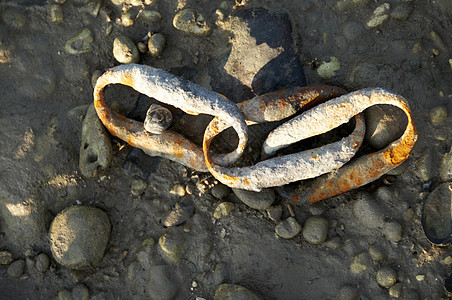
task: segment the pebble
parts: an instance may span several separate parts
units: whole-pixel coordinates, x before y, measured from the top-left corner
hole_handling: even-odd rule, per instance
[[[186,192],[186,190],[182,185],[178,184],[176,184],[169,190],[170,194],[175,195],[181,197],[185,196]]]
[[[152,134],[160,135],[171,125],[173,118],[172,114],[169,109],[158,104],[151,104],[147,110],[145,119],[143,124],[143,128],[148,132]],[[151,51],[151,49],[148,50]]]
[[[176,203],[176,204],[172,211],[168,213],[168,214],[163,220],[163,225],[167,227],[176,226],[182,224],[188,220],[193,214],[194,212],[194,208],[193,204],[187,201],[183,201]]]
[[[402,238],[402,227],[398,222],[394,221],[389,221],[391,222],[387,222],[384,224],[383,231],[386,237],[389,241],[395,242],[399,242]]]
[[[63,12],[61,5],[56,4],[50,6],[50,13],[51,21],[55,23],[60,22],[62,21],[64,17]]]
[[[416,275],[416,280],[419,282],[424,281],[426,276],[427,275],[422,274],[418,274],[420,275]]]
[[[332,249],[338,249],[341,244],[341,238],[338,236],[334,236],[325,242],[325,246]]]
[[[234,284],[221,284],[216,291],[213,299],[216,300],[242,299],[251,300],[256,300],[260,299],[256,295],[246,288],[240,285]]]
[[[92,45],[94,41],[94,37],[92,32],[89,28],[84,28],[68,40],[65,44],[65,51],[69,53],[70,54],[77,55],[89,52],[93,50]]]
[[[23,28],[26,23],[26,17],[22,9],[21,9],[14,7],[6,7],[3,11],[1,16],[2,16],[3,23],[7,25],[8,26],[15,28]]]
[[[136,178],[132,180],[131,187],[131,193],[132,195],[137,197],[143,194],[147,187],[147,181],[141,178]]]
[[[447,265],[451,265],[452,263],[452,256],[448,256],[442,260],[442,263]]]
[[[283,210],[283,209],[281,205],[277,205],[275,206],[270,206],[270,207],[266,209],[267,214],[270,219],[275,222],[280,222]]]
[[[294,217],[288,217],[288,218],[282,221],[276,225],[275,229],[275,233],[279,236],[285,239],[290,239],[294,237],[300,233],[302,227],[301,226]]]
[[[382,261],[386,258],[385,257],[384,251],[381,246],[377,245],[373,245],[369,247],[369,253],[373,260],[376,261]]]
[[[332,79],[336,74],[334,73],[340,69],[340,64],[339,60],[335,57],[331,56],[330,58],[330,62],[323,61],[317,69],[317,71],[318,75],[324,79]]]
[[[319,216],[310,216],[305,222],[303,227],[302,234],[306,241],[312,244],[319,244],[323,243],[326,239],[328,234],[328,229],[329,225],[327,219]]]
[[[360,298],[357,288],[348,285],[344,285],[346,286],[341,287],[337,296],[338,296],[337,300],[359,300]]]
[[[121,18],[121,24],[126,27],[129,27],[133,25],[136,15],[133,11],[132,9],[128,9],[128,10],[122,13]]]
[[[365,139],[371,146],[377,150],[382,149],[402,135],[406,126],[406,116],[400,109],[387,105],[377,105],[371,107],[365,111],[366,127],[366,134]]]
[[[152,57],[157,57],[161,56],[162,53],[166,43],[166,36],[160,33],[155,33],[149,38],[148,43],[148,50]]]
[[[403,3],[394,8],[394,9],[390,14],[391,17],[396,19],[403,20],[407,20],[411,14],[413,10],[413,6],[411,4],[407,3]]]
[[[428,148],[427,148],[423,151],[421,155],[416,162],[417,174],[419,177],[423,182],[427,182],[431,180],[435,175],[435,173],[438,169],[438,166],[437,159],[434,159],[434,155],[436,158],[436,153],[433,152],[429,146]]]
[[[441,161],[440,172],[440,177],[442,181],[451,181],[452,179],[452,146],[450,150],[450,151],[443,156]]]
[[[41,253],[35,257],[35,266],[38,272],[44,273],[45,272],[49,269],[50,264],[50,260],[46,253]]]
[[[180,11],[176,14],[173,20],[173,26],[177,29],[189,33],[197,35],[207,35],[211,33],[211,29],[206,23],[204,17],[201,13],[194,9],[187,8]]]
[[[363,6],[367,4],[370,0],[338,0],[335,5],[335,9],[339,12],[344,12],[352,10],[352,9],[356,9]]]
[[[25,267],[25,260],[21,259],[19,260],[17,260],[11,263],[8,268],[7,271],[8,276],[12,277],[13,278],[19,278],[23,275]]]
[[[367,227],[372,228],[378,228],[383,226],[384,216],[380,208],[375,201],[373,197],[366,193],[360,193],[357,200],[353,204],[353,214],[361,223]]]
[[[95,88],[95,86],[99,77],[103,74],[102,73],[100,70],[95,70],[92,75],[91,80],[92,87]]]
[[[74,286],[71,292],[72,300],[88,300],[89,298],[89,289],[83,284],[78,284]]]
[[[389,290],[389,294],[391,297],[398,298],[402,296],[402,293],[403,287],[402,283],[396,283],[396,284],[390,287]],[[407,299],[409,299],[408,297]],[[412,297],[411,299],[413,299]]]
[[[146,9],[145,10],[144,9],[140,15],[140,18],[147,22],[152,23],[158,23],[161,21],[162,17],[160,13],[154,10]]]
[[[98,264],[102,259],[110,236],[111,226],[108,216],[101,210],[97,208],[78,205],[67,208],[58,214],[51,223],[49,234],[52,254],[57,262],[66,267],[72,269],[83,269]]]
[[[241,189],[237,189],[233,188],[234,193],[243,203],[252,208],[260,210],[264,210],[271,206],[275,200],[275,195],[274,190],[270,188],[264,189],[260,192],[250,191]]]
[[[442,105],[434,107],[433,108],[429,110],[428,116],[430,121],[434,124],[439,124],[443,122],[446,119],[448,115],[447,111],[447,107],[445,105]]]
[[[115,38],[113,45],[113,55],[118,62],[124,64],[134,63],[138,63],[140,58],[139,52],[136,46],[132,40],[126,36],[123,35]]]
[[[159,246],[162,253],[171,263],[176,263],[180,260],[185,243],[185,237],[181,233],[177,232],[169,231],[171,232],[164,233],[159,239]]]
[[[231,189],[227,186],[221,183],[218,183],[212,187],[211,192],[212,196],[219,200],[222,200],[226,198],[230,195],[231,191]]]
[[[397,276],[396,271],[388,267],[383,267],[377,272],[376,279],[378,284],[383,287],[388,288],[389,288],[395,284],[397,280]]]
[[[7,265],[14,261],[13,256],[10,252],[6,251],[0,251],[0,265]]]
[[[66,290],[62,290],[58,292],[57,297],[58,300],[72,300],[72,297],[71,292],[65,289]]]
[[[138,42],[136,46],[138,47],[136,48],[140,51],[139,52],[144,54],[148,52],[148,46],[143,42]]]
[[[441,50],[443,51],[447,51],[447,47],[445,45],[443,41],[439,35],[439,34],[434,31],[431,31],[430,34],[430,38],[435,45],[437,47]]]
[[[371,267],[372,263],[371,264],[371,259],[368,253],[364,252],[359,254],[354,257],[350,266],[350,271],[354,274],[359,274],[364,271]]]
[[[323,214],[324,212],[324,206],[322,204],[318,203],[310,203],[308,207],[311,214],[315,216],[319,216]]]
[[[219,219],[223,217],[228,216],[234,205],[232,202],[222,202],[216,207],[213,215],[215,219]]]
[[[168,270],[168,266],[164,265],[155,265],[150,268],[149,275],[149,279],[146,285],[147,295],[152,299],[158,299],[167,300],[174,299],[177,294],[177,289],[174,282],[173,278],[169,277]]]
[[[380,26],[384,21],[388,19],[389,15],[388,13],[391,7],[392,6],[388,3],[383,3],[374,10],[373,14],[366,24],[367,28],[374,28]]]
[[[93,103],[88,108],[87,112],[82,124],[82,134],[80,151],[79,162],[79,167],[83,176],[88,177],[93,177],[97,176],[99,171],[105,170],[111,163],[113,153],[111,141],[109,134],[99,119],[96,112]]]

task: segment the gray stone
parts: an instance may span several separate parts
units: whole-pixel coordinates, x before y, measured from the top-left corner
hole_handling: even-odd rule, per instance
[[[432,152],[431,148],[426,148],[416,162],[417,174],[422,181],[426,182],[432,180],[432,179],[435,175],[435,173],[438,169],[438,162],[437,164],[438,159],[436,157],[436,152]]]
[[[177,294],[177,289],[173,281],[168,276],[168,267],[164,265],[157,265],[150,268],[149,278],[148,282],[146,286],[147,292],[150,299],[169,300],[174,298]]]
[[[7,265],[14,261],[13,255],[10,252],[6,251],[0,251],[0,265]]]
[[[155,57],[159,57],[162,53],[166,43],[166,36],[160,33],[155,33],[149,38],[148,43],[148,50],[151,56]]]
[[[325,246],[332,249],[337,249],[341,244],[341,238],[338,236],[336,236],[329,239],[325,242]]]
[[[389,241],[396,242],[400,241],[402,238],[402,227],[398,222],[394,221],[389,221],[391,222],[387,222],[384,224],[383,231],[386,237]]]
[[[443,181],[451,181],[452,179],[452,147],[451,147],[450,151],[443,156],[441,161],[440,172],[440,179]]]
[[[62,290],[58,292],[57,297],[58,300],[72,300],[71,292],[65,289],[66,290]]]
[[[168,213],[166,217],[163,218],[163,225],[168,227],[175,226],[182,224],[185,222],[193,215],[194,211],[194,207],[192,203],[188,201],[183,201],[176,203],[175,207]]]
[[[378,228],[383,226],[384,216],[380,208],[375,201],[373,197],[366,193],[360,193],[357,200],[353,204],[353,214],[361,223],[367,227],[372,228]]]
[[[231,300],[235,299],[246,300],[257,300],[260,298],[246,288],[240,285],[232,284],[221,284],[216,291],[214,296],[214,300]]]
[[[49,269],[50,264],[50,260],[46,253],[41,253],[35,257],[35,266],[38,272],[44,273],[45,272]]]
[[[275,228],[275,231],[277,235],[285,239],[290,239],[294,237],[300,233],[302,227],[301,226],[294,217],[290,217],[286,219],[277,224]]]
[[[175,263],[179,262],[184,248],[185,242],[185,238],[182,233],[175,231],[170,231],[163,234],[159,239],[159,247],[162,253],[170,262]]]
[[[59,213],[54,219],[51,224],[49,234],[52,254],[57,262],[66,267],[72,269],[83,269],[95,265],[101,261],[107,246],[110,234],[111,228],[110,222],[107,215],[101,210],[93,207],[79,206],[72,206]]]
[[[13,278],[19,278],[23,275],[25,267],[25,260],[21,259],[19,260],[17,260],[11,263],[8,268],[7,271],[8,276],[12,277]]]
[[[91,30],[87,28],[85,28],[80,31],[68,40],[65,45],[65,51],[73,55],[77,55],[85,53],[92,51],[92,43],[94,42],[94,38],[93,34]]]
[[[311,216],[305,221],[302,232],[303,237],[311,244],[319,244],[323,243],[326,239],[328,234],[328,220],[322,217],[318,216]]]
[[[234,205],[232,202],[222,202],[216,207],[214,212],[213,215],[215,219],[219,219],[223,217],[228,216]]]
[[[350,270],[352,273],[357,275],[364,271],[368,270],[372,265],[372,261],[369,254],[365,252],[362,253],[358,254],[353,258],[353,259],[350,265]]]
[[[98,79],[102,74],[103,73],[99,70],[95,70],[92,74],[91,81],[92,87],[94,88],[96,84]]]
[[[351,21],[353,22],[349,22],[346,24],[345,25],[343,29],[343,33],[345,37],[348,41],[352,41],[359,37],[360,36],[365,33],[365,29],[364,26],[357,22]]]
[[[82,125],[82,135],[79,162],[79,167],[82,174],[87,177],[93,177],[97,176],[99,172],[105,169],[110,165],[112,158],[112,147],[109,134],[99,119],[96,112],[93,104],[88,107],[85,118]]]
[[[135,44],[131,39],[123,35],[115,38],[113,45],[113,55],[118,62],[124,64],[134,63],[138,63],[140,57],[139,52]]]
[[[274,190],[270,188],[264,189],[260,192],[248,191],[249,190],[238,189],[232,188],[234,194],[245,204],[250,207],[255,209],[264,210],[271,206],[275,200],[275,195]]]
[[[389,3],[383,3],[374,10],[373,14],[365,25],[369,28],[374,28],[380,26],[384,21],[388,19],[389,15],[389,11],[391,6]]]
[[[320,203],[312,203],[307,207],[309,207],[309,211],[312,215],[317,216],[319,216],[323,214],[324,212],[324,208],[322,204]]]
[[[346,286],[341,287],[338,294],[338,300],[359,300],[360,298],[357,288],[348,285],[344,285]]]
[[[219,200],[225,199],[226,198],[230,195],[231,191],[231,189],[227,186],[221,183],[219,183],[212,187],[211,192],[212,195]]]
[[[205,20],[203,15],[195,9],[188,8],[180,11],[176,14],[173,20],[173,26],[177,29],[189,33],[197,35],[209,35],[211,32],[211,28],[207,24]]]
[[[395,9],[391,12],[390,16],[393,18],[401,20],[405,20],[408,19],[411,14],[413,10],[413,6],[409,3],[403,3],[394,8]]]
[[[401,283],[396,283],[396,284],[390,287],[389,290],[389,295],[392,297],[396,298],[400,298],[402,295],[403,288],[403,284]],[[406,298],[409,299],[414,299],[412,298]]]
[[[429,119],[433,124],[439,124],[443,122],[447,117],[448,115],[447,111],[447,107],[445,105],[442,105],[434,107],[433,108],[429,110],[429,115],[428,113]]]
[[[142,19],[147,22],[152,23],[158,23],[161,21],[162,17],[160,13],[154,10],[152,10],[148,8],[147,8],[141,12],[140,17]]]
[[[402,135],[406,127],[407,121],[405,114],[400,109],[387,105],[377,105],[371,107],[365,111],[366,125],[366,133],[365,140],[373,147],[378,150],[379,150],[385,147],[390,143],[394,141]]]
[[[373,245],[369,247],[369,253],[374,261],[381,261],[385,259],[385,256],[384,251],[381,246],[377,245]]]
[[[132,180],[131,187],[131,193],[132,195],[137,197],[143,194],[147,187],[147,181],[141,178],[136,178]]]
[[[51,21],[55,23],[60,22],[62,21],[64,17],[62,7],[63,6],[56,4],[50,6],[50,13]]]
[[[397,275],[396,271],[388,267],[383,267],[377,272],[376,279],[379,285],[383,287],[388,288],[392,286],[396,283],[397,279]]]
[[[283,209],[281,205],[278,205],[274,206],[268,207],[266,211],[268,216],[271,220],[275,222],[280,222],[283,210]]]
[[[72,300],[88,300],[89,298],[89,289],[83,284],[77,284],[77,285],[73,287],[71,294],[72,298]]]

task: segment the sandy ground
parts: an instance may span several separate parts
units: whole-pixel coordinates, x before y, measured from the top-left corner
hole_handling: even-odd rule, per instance
[[[212,299],[221,282],[242,285],[263,299],[388,299],[391,292],[377,283],[376,274],[381,268],[389,268],[396,273],[397,287],[390,291],[403,299],[445,299],[444,280],[451,271],[450,248],[431,246],[424,236],[420,222],[423,202],[444,179],[440,174],[440,161],[449,152],[452,139],[450,116],[433,123],[434,111],[451,111],[452,85],[451,41],[452,7],[449,0],[389,1],[213,1],[150,1],[142,6],[159,12],[162,20],[152,23],[139,18],[127,27],[121,14],[129,5],[115,5],[107,0],[96,2],[81,0],[42,4],[34,0],[3,2],[0,7],[0,104],[0,250],[11,252],[15,260],[26,260],[26,267],[20,278],[11,278],[7,271],[9,265],[0,265],[0,299],[48,299],[69,293],[78,283],[86,286],[92,299],[136,299],[159,298],[155,285],[178,299]],[[358,189],[313,205],[292,203],[296,220],[302,225],[311,215],[320,215],[328,221],[328,239],[319,245],[309,244],[301,234],[287,240],[275,236],[275,224],[264,211],[249,208],[232,193],[221,200],[212,195],[211,188],[218,183],[208,173],[198,173],[176,163],[163,159],[152,160],[146,190],[139,196],[131,195],[131,185],[138,175],[123,166],[132,147],[112,137],[113,157],[111,165],[93,178],[84,177],[78,168],[82,121],[88,104],[92,103],[92,74],[119,64],[113,56],[113,39],[124,34],[137,44],[149,31],[163,33],[168,39],[160,57],[141,53],[139,63],[160,68],[221,93],[237,102],[269,90],[257,84],[250,90],[236,71],[241,64],[253,67],[253,75],[263,70],[279,77],[274,88],[292,86],[305,78],[279,75],[272,68],[265,70],[265,59],[274,59],[284,50],[291,49],[303,67],[306,83],[336,85],[351,91],[368,87],[383,87],[403,95],[409,102],[420,135],[411,156],[392,176],[390,185],[382,179]],[[62,266],[52,257],[48,236],[50,221],[64,208],[79,204],[97,207],[105,211],[111,222],[111,235],[102,263],[79,272]],[[281,32],[254,26],[251,38],[239,35],[245,30],[229,19],[251,8],[264,8],[271,12],[286,14],[292,30],[287,37],[291,45],[267,42],[279,39]],[[202,13],[211,31],[210,35],[200,36],[177,30],[172,23],[175,13],[185,8],[193,8]],[[162,225],[162,218],[182,199],[193,202],[195,212],[183,225],[167,228]],[[158,245],[143,246],[143,241],[157,241],[165,233],[185,242],[178,262],[171,262],[162,255]],[[66,42],[85,27],[93,33],[93,40],[87,53],[72,54],[65,50]],[[370,196],[381,223],[365,225],[356,213],[356,206],[363,192]],[[142,96],[130,89],[121,87],[107,94],[111,102],[117,101],[124,112],[130,112]],[[176,115],[176,127],[198,143],[206,120]],[[37,253],[46,253],[51,260],[50,269],[43,273],[32,271]],[[385,224],[391,222],[402,225],[402,238],[396,241],[385,235]],[[218,220],[212,217],[216,207],[224,200],[234,204],[230,214]],[[375,10],[385,3],[382,24],[369,28],[368,23],[375,15]],[[319,71],[323,63],[337,60],[341,65],[327,75]],[[290,215],[284,199],[277,194],[275,205],[283,205],[283,220]],[[64,16],[61,21],[51,15],[52,5],[59,5]],[[177,184],[190,192],[169,193]],[[155,266],[164,266],[164,275],[153,271]],[[251,45],[260,51],[248,51],[241,45]],[[259,31],[269,34],[262,37],[266,42],[259,41]],[[96,15],[96,4],[102,4]],[[141,8],[129,6],[132,12]]]

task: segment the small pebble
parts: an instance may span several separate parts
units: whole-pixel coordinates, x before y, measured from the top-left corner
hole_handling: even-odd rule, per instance
[[[383,267],[377,272],[376,279],[379,285],[383,287],[388,288],[392,286],[396,283],[397,279],[397,276],[396,271],[388,267]]]
[[[147,22],[152,23],[157,23],[161,21],[162,17],[160,13],[154,10],[146,9],[145,10],[144,9],[140,15],[140,18]]]
[[[419,281],[419,282],[424,281],[426,276],[423,274],[418,274],[420,275],[416,275],[416,280]]]
[[[447,51],[447,47],[445,45],[443,41],[439,35],[439,34],[433,31],[431,31],[430,34],[430,39],[432,40],[436,47],[443,51]]]
[[[407,20],[411,14],[413,10],[413,6],[409,3],[403,3],[394,8],[396,9],[394,9],[391,13],[391,17],[396,19],[403,20]]]
[[[177,29],[185,32],[190,33],[197,35],[207,35],[211,33],[211,29],[206,23],[203,15],[194,9],[187,8],[180,11],[176,14],[173,20],[173,26]]]
[[[136,63],[138,62],[140,58],[138,49],[132,40],[126,36],[123,35],[115,38],[113,45],[113,54],[115,58],[118,62],[123,64]]]
[[[141,245],[142,247],[151,246],[155,245],[155,239],[153,237],[149,237],[145,239],[144,239]]]
[[[50,260],[46,253],[41,253],[35,257],[35,266],[38,272],[44,273],[45,272],[49,269],[50,264]]]
[[[387,222],[384,224],[383,231],[386,237],[389,241],[396,242],[400,241],[402,238],[402,227],[398,222],[394,221],[389,221],[391,222]]]
[[[94,42],[94,38],[93,34],[91,30],[87,28],[80,30],[76,35],[75,35],[68,40],[65,45],[65,51],[69,53],[70,54],[77,55],[85,53],[92,51],[92,43]]]
[[[131,184],[131,192],[133,196],[141,196],[139,195],[143,194],[147,187],[147,183],[144,179],[140,178],[137,178],[133,180]]]
[[[175,195],[181,197],[185,196],[186,191],[184,187],[182,185],[178,184],[175,184],[170,190],[170,194]]]
[[[83,284],[78,284],[74,286],[71,293],[72,299],[73,300],[88,300],[89,298],[89,289]]]
[[[234,194],[245,204],[250,207],[255,209],[264,210],[271,206],[275,200],[275,195],[274,190],[270,188],[264,189],[259,192],[250,191],[241,189],[237,189],[233,188]]]
[[[227,186],[221,183],[218,183],[212,187],[211,192],[212,196],[219,200],[222,200],[226,198],[230,195],[231,191],[231,189]]]
[[[185,238],[182,233],[176,232],[167,232],[162,235],[159,239],[159,246],[162,253],[171,263],[176,263],[180,260],[185,243]]]
[[[138,42],[137,44],[137,48],[141,54],[142,52],[143,54],[148,52],[148,46],[143,42]]]
[[[169,128],[172,122],[173,118],[171,111],[165,107],[158,104],[151,104],[147,110],[145,119],[143,124],[143,128],[147,131],[153,134],[159,135],[163,133],[167,128]]]
[[[72,296],[70,291],[66,290],[62,290],[58,292],[57,297],[58,300],[72,300]]]
[[[13,256],[10,252],[6,251],[0,251],[0,265],[7,265],[14,261]]]
[[[396,284],[389,288],[389,295],[392,297],[397,298],[401,297],[402,293],[403,287],[402,283],[396,283]]]
[[[338,236],[336,236],[329,239],[325,242],[325,246],[332,249],[338,249],[341,244],[341,238]]]
[[[91,80],[92,87],[94,88],[96,84],[98,79],[102,74],[103,73],[99,70],[95,70],[92,75]]]
[[[276,225],[275,230],[276,234],[281,237],[285,239],[290,239],[294,237],[300,233],[302,227],[301,226],[294,217],[288,217],[288,218],[282,221],[278,224]]]
[[[213,299],[216,300],[242,299],[251,300],[256,300],[260,299],[256,295],[246,288],[240,285],[234,284],[221,284],[216,291]]]
[[[374,10],[373,14],[369,20],[366,24],[367,28],[374,28],[380,26],[389,16],[388,12],[389,12],[391,5],[388,3],[383,3]]]
[[[234,205],[232,202],[222,202],[216,207],[213,215],[215,219],[219,219],[223,217],[228,216]]]
[[[340,64],[339,60],[335,57],[331,56],[330,58],[330,62],[323,61],[317,69],[317,71],[318,75],[324,79],[332,79],[336,74],[335,72],[339,70],[340,68]]]
[[[275,222],[280,222],[283,210],[283,209],[281,205],[278,205],[274,206],[268,207],[266,211],[268,216],[271,220]]]
[[[383,221],[384,217],[382,212],[380,208],[375,201],[375,199],[366,193],[360,193],[357,200],[353,204],[353,214],[361,223],[367,227],[372,228],[378,228],[383,226]]]
[[[338,296],[337,300],[358,300],[360,299],[359,294],[357,288],[348,285],[344,285],[346,286],[341,287],[337,296]]]
[[[435,176],[439,166],[438,167],[436,152],[435,154],[429,146],[428,148],[427,148],[423,151],[421,155],[416,162],[417,174],[420,179],[424,182],[428,182],[429,181]]]
[[[121,24],[126,27],[129,27],[133,25],[134,23],[135,15],[131,9],[128,10],[122,13],[121,18]]]
[[[7,271],[8,276],[12,277],[13,278],[19,278],[23,275],[25,267],[25,260],[21,259],[19,260],[17,260],[11,263],[8,268]]]
[[[326,239],[328,234],[328,220],[322,217],[318,216],[310,216],[305,222],[302,232],[303,237],[311,244],[319,244],[323,243]]]
[[[383,250],[381,246],[377,245],[373,245],[369,247],[369,253],[374,261],[381,261],[385,259],[385,255]]]
[[[441,106],[432,107],[434,108],[430,109],[428,116],[429,116],[429,120],[434,124],[439,124],[443,122],[447,117],[448,115],[447,111],[447,107],[444,105],[439,105]]]
[[[166,36],[160,33],[155,33],[149,38],[148,45],[148,50],[152,57],[160,57],[162,53],[166,43]]]
[[[443,264],[450,265],[452,264],[452,256],[448,256],[442,260]]]
[[[194,211],[194,207],[191,203],[183,201],[182,201],[178,203],[177,202],[173,210],[164,218],[163,219],[163,225],[167,227],[176,226],[184,223],[185,222],[193,215]]]
[[[64,19],[63,12],[61,5],[56,4],[50,6],[50,11],[51,21],[55,23],[60,22]]]
[[[452,180],[452,146],[450,150],[450,151],[443,156],[441,160],[440,171],[440,177],[443,182],[450,181]]]
[[[354,257],[350,266],[350,269],[353,274],[359,274],[364,271],[366,270],[372,265],[370,255],[364,252],[359,254]]]

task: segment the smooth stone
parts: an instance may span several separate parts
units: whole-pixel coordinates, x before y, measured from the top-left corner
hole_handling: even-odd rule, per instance
[[[372,265],[371,259],[369,254],[365,252],[364,252],[354,256],[354,257],[351,264],[350,265],[350,270],[352,273],[357,275],[371,267]]]
[[[381,286],[387,288],[389,288],[395,284],[397,280],[397,275],[396,271],[388,267],[383,267],[377,272],[376,277],[377,283]]]
[[[369,247],[369,253],[373,260],[376,261],[381,261],[385,259],[385,256],[384,251],[381,246],[377,245],[373,245]]]
[[[169,193],[176,196],[181,197],[185,196],[186,193],[186,189],[181,185],[180,184],[176,184],[170,189]]]
[[[391,222],[386,222],[383,227],[383,230],[384,234],[389,241],[395,242],[399,242],[402,238],[402,227],[398,222],[394,221],[389,221]]]
[[[226,198],[230,195],[231,191],[231,189],[227,186],[221,183],[218,183],[212,187],[211,192],[212,196],[219,200],[222,200]]]
[[[19,260],[17,260],[11,263],[8,268],[7,271],[8,276],[12,278],[19,278],[23,275],[25,268],[25,260],[21,259]]]
[[[451,234],[452,232],[452,219],[451,215],[452,207],[451,199],[452,195],[452,182],[445,182],[436,187],[427,197],[424,203],[422,213],[422,226],[425,234],[429,241],[438,245],[446,245],[452,242]]]
[[[163,234],[159,239],[159,247],[162,253],[170,262],[175,263],[179,262],[184,248],[185,242],[185,238],[180,232],[170,231]]]
[[[137,15],[133,9],[129,9],[121,14],[121,24],[126,27],[128,27],[133,26],[136,15]]]
[[[93,177],[97,176],[99,172],[105,170],[110,165],[112,158],[112,149],[111,140],[109,134],[99,119],[96,112],[93,103],[88,108],[87,112],[82,124],[82,134],[80,151],[79,162],[79,167],[83,176],[88,177]]]
[[[379,26],[385,21],[388,19],[389,15],[388,13],[391,7],[392,6],[388,3],[383,3],[374,10],[373,14],[366,24],[367,28],[374,28]]]
[[[23,28],[26,23],[26,17],[22,9],[20,9],[16,7],[7,7],[3,9],[2,13],[2,17],[3,23],[7,25],[8,26],[15,28]]]
[[[89,289],[83,284],[76,284],[78,285],[74,286],[71,292],[72,300],[88,300],[89,298]]]
[[[338,293],[338,300],[359,300],[360,298],[358,291],[356,288],[348,285],[344,285],[346,286],[341,287]]]
[[[152,23],[158,23],[161,21],[162,17],[160,13],[154,10],[151,10],[147,8],[141,12],[139,19],[140,18],[147,22]]]
[[[205,21],[204,16],[195,9],[188,8],[180,11],[175,15],[173,21],[173,26],[177,29],[189,33],[202,36],[211,34],[211,29]]]
[[[367,4],[370,0],[339,0],[335,3],[335,7],[336,11],[341,12],[345,12],[359,8]]]
[[[155,33],[149,38],[148,43],[148,50],[151,56],[153,57],[157,57],[161,56],[162,53],[166,43],[166,36],[160,33]]]
[[[14,261],[13,255],[10,252],[6,251],[0,251],[0,265],[7,265]]]
[[[336,70],[337,72],[340,68],[340,64],[339,60],[335,57],[331,56],[329,62],[323,61],[317,69],[317,71],[318,75],[324,79],[332,79],[336,74]]]
[[[387,105],[377,105],[371,107],[365,111],[366,127],[366,134],[365,139],[371,146],[377,150],[382,149],[402,135],[406,127],[407,119],[404,113],[400,109]]]
[[[426,275],[424,274],[418,274],[420,275],[416,275],[416,277],[415,277],[418,282],[424,281],[426,277]]]
[[[303,226],[302,234],[306,241],[312,244],[319,244],[323,243],[326,239],[328,234],[328,226],[329,228],[328,220],[322,217],[318,216],[310,216],[305,222]]]
[[[148,109],[146,113],[145,119],[143,124],[143,128],[148,132],[158,135],[162,134],[171,124],[173,119],[173,116],[169,109],[158,104],[151,104]]]
[[[64,17],[63,12],[61,5],[56,4],[50,6],[50,13],[51,21],[55,23],[60,22],[62,21]]]
[[[442,260],[442,263],[446,265],[451,265],[452,263],[452,256],[448,256]]]
[[[71,292],[65,289],[66,290],[62,290],[58,292],[57,296],[57,300],[73,300],[72,297]]]
[[[299,234],[302,228],[301,226],[294,217],[288,217],[288,218],[282,221],[276,225],[275,230],[276,234],[281,237],[285,239],[290,239],[294,237]]]
[[[437,47],[441,50],[443,51],[447,51],[448,48],[445,45],[442,39],[439,35],[439,34],[434,31],[431,31],[430,34],[430,38],[435,45]]]
[[[102,260],[109,240],[111,229],[111,225],[108,216],[101,210],[97,208],[84,206],[71,206],[58,214],[51,223],[49,234],[52,253],[56,261],[67,268],[81,270],[96,265]]]
[[[310,203],[308,207],[311,214],[315,216],[319,216],[323,214],[324,212],[324,206],[322,204],[318,203]]]
[[[413,6],[411,4],[407,3],[403,3],[394,8],[394,9],[390,14],[391,17],[396,19],[403,20],[407,20],[411,14],[413,10]]]
[[[433,107],[433,108],[429,110],[429,112],[428,116],[430,121],[434,124],[439,124],[443,122],[447,117],[448,115],[447,111],[447,107],[445,105],[441,105],[439,106]]]
[[[275,205],[277,206],[272,206],[266,209],[267,214],[270,219],[275,222],[280,222],[283,210],[283,209],[281,205]]]
[[[338,249],[341,244],[341,238],[338,236],[336,236],[329,239],[325,242],[325,246],[332,249]]]
[[[35,266],[38,272],[44,273],[45,272],[49,269],[50,264],[50,260],[47,254],[43,253],[41,253],[35,257]]]
[[[91,80],[92,87],[95,88],[98,78],[102,75],[102,72],[99,70],[95,70],[92,75]]]
[[[400,298],[402,295],[403,288],[403,284],[401,283],[396,283],[396,284],[390,287],[389,290],[389,295],[392,297],[396,298]],[[409,299],[408,297],[407,299]]]
[[[213,215],[215,219],[219,219],[223,217],[228,216],[234,205],[232,202],[222,202],[216,207]]]
[[[139,52],[144,54],[148,52],[148,47],[146,43],[142,42],[138,42],[136,46],[138,47],[136,48],[140,51]]]
[[[68,40],[65,45],[65,51],[69,53],[70,54],[77,55],[85,53],[92,51],[92,44],[94,40],[94,38],[93,34],[91,30],[87,28],[84,28]]]
[[[426,182],[432,180],[439,167],[438,165],[436,152],[433,152],[431,148],[429,147],[423,151],[421,155],[416,162],[417,176],[424,182]]]
[[[167,227],[176,226],[182,224],[188,220],[193,214],[194,212],[194,208],[193,204],[187,201],[183,201],[176,203],[176,204],[172,211],[168,213],[166,217],[163,218],[163,225]]]
[[[234,299],[247,300],[256,300],[260,299],[259,297],[246,288],[240,285],[234,284],[221,284],[216,291],[213,299],[216,300],[230,300]]]
[[[450,150],[450,151],[443,156],[441,160],[440,173],[440,179],[443,181],[451,181],[452,179],[452,146]]]
[[[116,60],[120,63],[125,64],[134,63],[138,63],[140,58],[139,52],[134,42],[126,36],[122,35],[114,39],[113,46],[113,55]]]
[[[173,280],[168,273],[168,266],[164,265],[155,265],[150,268],[149,275],[149,279],[146,286],[146,290],[149,297],[152,299],[170,300],[175,298],[177,294],[177,288]]]
[[[271,206],[275,200],[275,194],[273,189],[269,188],[263,189],[259,192],[251,191],[241,189],[237,189],[233,188],[234,193],[243,203],[252,208],[260,210],[264,210]]]
[[[356,218],[364,225],[369,228],[379,228],[383,226],[384,217],[383,213],[373,197],[366,193],[360,193],[357,200],[353,204],[353,213]]]
[[[132,195],[137,197],[143,194],[147,187],[147,181],[141,178],[136,178],[132,181],[131,186],[131,193]]]

